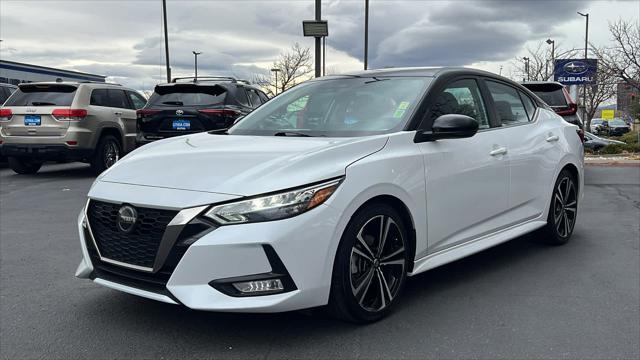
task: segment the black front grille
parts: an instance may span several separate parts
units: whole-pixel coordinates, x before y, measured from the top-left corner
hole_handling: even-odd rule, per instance
[[[123,205],[91,200],[89,204],[88,211],[88,218],[94,238],[101,256],[105,258],[129,264],[145,267],[152,268],[165,230],[170,221],[176,216],[176,211],[136,207],[137,221],[132,231],[128,233],[122,231],[117,227],[118,211]]]

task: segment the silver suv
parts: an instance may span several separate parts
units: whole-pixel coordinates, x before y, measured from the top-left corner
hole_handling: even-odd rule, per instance
[[[146,103],[145,98],[134,90],[115,84],[88,82],[56,82],[52,83],[34,83],[20,84],[18,90],[13,93],[0,110],[0,153],[8,157],[9,166],[18,174],[36,174],[44,161],[78,161],[89,162],[96,173],[100,173],[112,165],[122,156],[135,148],[136,130],[136,110],[142,108]]]

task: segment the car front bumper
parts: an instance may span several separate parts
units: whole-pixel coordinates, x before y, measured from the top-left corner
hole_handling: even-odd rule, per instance
[[[143,297],[174,304],[181,304],[193,309],[215,311],[244,312],[280,312],[325,305],[328,301],[333,261],[338,241],[336,228],[340,217],[337,210],[327,205],[322,205],[310,211],[292,218],[276,221],[219,227],[200,238],[189,247],[171,274],[165,286],[149,286],[145,282],[136,281],[130,276],[137,276],[136,271],[109,264],[106,268],[93,251],[94,243],[87,228],[86,215],[83,210],[78,219],[78,228],[82,248],[83,258],[76,272],[77,277],[91,279],[98,284]],[[285,292],[269,295],[247,296],[235,296],[224,293],[210,284],[222,280],[276,272],[273,264],[279,260],[295,286]]]

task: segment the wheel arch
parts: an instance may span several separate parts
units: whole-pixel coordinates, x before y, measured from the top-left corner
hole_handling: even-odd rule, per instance
[[[349,216],[348,221],[351,221],[354,215],[371,204],[378,203],[382,203],[390,206],[399,213],[403,220],[408,232],[409,257],[410,261],[408,265],[407,273],[413,271],[414,261],[415,263],[416,243],[416,229],[414,217],[408,205],[397,196],[386,193],[373,195],[360,204]]]

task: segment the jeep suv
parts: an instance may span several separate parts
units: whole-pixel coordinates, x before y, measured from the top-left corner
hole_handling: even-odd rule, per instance
[[[198,132],[224,129],[230,127],[238,118],[247,114],[269,99],[261,90],[245,81],[236,79],[232,77],[201,77],[195,78],[174,78],[171,83],[157,85],[146,106],[137,112],[137,123],[138,129],[137,144],[142,145],[155,140]]]
[[[136,109],[142,108],[146,102],[145,98],[135,91],[116,84],[89,82],[49,82],[21,84],[0,109],[0,153],[8,157],[9,166],[18,174],[36,174],[44,161],[78,161],[89,162],[96,173],[100,173],[112,165],[122,156],[135,148],[136,124]]]
[[[0,105],[2,105],[7,99],[17,88],[17,86],[11,84],[1,83],[0,84]]]

